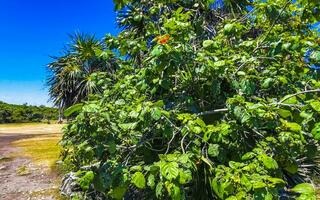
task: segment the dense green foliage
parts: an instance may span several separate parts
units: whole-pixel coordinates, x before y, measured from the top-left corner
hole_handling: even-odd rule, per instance
[[[120,57],[117,61],[119,68],[116,72],[103,79],[104,92],[85,104],[76,119],[66,127],[62,143],[65,149],[64,159],[80,177],[79,182],[85,198],[104,199],[272,199],[284,198],[316,199],[312,184],[313,177],[319,175],[320,105],[320,89],[319,75],[313,66],[320,63],[319,33],[311,27],[319,20],[320,2],[313,0],[302,0],[290,1],[282,0],[226,1],[222,4],[212,0],[115,0],[118,11],[118,22],[123,31],[116,37],[106,36],[107,53]]]
[[[25,104],[24,105],[20,105],[8,104],[0,101],[0,123],[11,123],[32,122],[39,122],[45,120],[56,120],[58,117],[58,111],[56,108],[52,108],[43,106],[33,106]]]

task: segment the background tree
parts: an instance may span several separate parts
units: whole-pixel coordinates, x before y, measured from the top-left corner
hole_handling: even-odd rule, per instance
[[[320,2],[312,0],[287,1],[283,0],[230,1],[194,0],[159,0],[155,1],[133,0],[116,0],[116,5],[119,10],[119,22],[123,29],[118,37],[108,37],[106,41],[109,49],[119,52],[119,56],[123,58],[111,84],[107,84],[104,92],[93,101],[88,102],[74,121],[66,129],[62,143],[65,149],[65,163],[71,163],[71,170],[78,171],[79,181],[85,198],[148,199],[275,199],[281,197],[307,199],[315,199],[314,178],[319,175],[320,105],[319,93],[320,84],[315,71],[311,66],[320,62],[319,33],[312,28],[319,19]],[[310,52],[310,60],[306,62],[307,52]],[[111,82],[105,78],[105,83]]]
[[[0,124],[3,123],[11,123],[32,122],[39,122],[45,120],[56,120],[58,115],[58,111],[56,108],[52,108],[43,106],[35,106],[24,104],[25,105],[20,105],[8,104],[0,101]]]
[[[100,93],[102,89],[97,79],[107,74],[112,74],[116,68],[116,65],[113,57],[111,53],[103,52],[105,49],[104,45],[92,35],[77,33],[70,36],[71,40],[70,44],[66,48],[64,55],[60,57],[53,57],[54,61],[49,64],[48,66],[50,73],[47,83],[49,86],[49,94],[55,106],[56,106],[60,109],[60,118],[63,110],[77,103],[87,100],[90,94]]]

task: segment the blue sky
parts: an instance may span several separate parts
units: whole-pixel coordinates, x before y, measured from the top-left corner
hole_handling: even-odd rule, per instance
[[[95,34],[98,38],[102,38],[106,33],[116,34],[116,30],[114,6],[111,0],[56,0],[52,1],[44,0],[0,0],[0,100],[10,103],[21,104],[26,103],[36,105],[49,105],[48,100],[47,90],[45,86],[45,81],[47,74],[45,65],[51,61],[48,55],[61,55],[61,51],[69,39],[68,34],[78,31]]]

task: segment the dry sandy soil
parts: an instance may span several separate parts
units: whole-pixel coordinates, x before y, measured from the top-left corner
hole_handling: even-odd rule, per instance
[[[46,156],[42,157],[41,153],[35,157],[33,156],[32,152],[28,151],[28,144],[37,146],[35,147],[43,148],[41,145],[47,146],[45,142],[50,141],[54,146],[61,136],[60,134],[61,130],[61,125],[33,124],[28,124],[20,125],[16,124],[14,125],[0,125],[0,200],[36,200],[40,199],[47,200],[52,200],[59,199],[58,194],[59,177],[51,168],[48,163],[53,161],[51,156],[49,162]],[[54,158],[59,159],[55,153]]]

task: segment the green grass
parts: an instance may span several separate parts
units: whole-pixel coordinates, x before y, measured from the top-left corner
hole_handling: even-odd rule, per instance
[[[12,143],[14,146],[22,148],[23,151],[19,152],[16,156],[23,156],[30,157],[35,164],[44,165],[48,166],[51,169],[55,168],[56,162],[59,158],[61,148],[58,144],[61,138],[61,134],[49,134],[51,135],[39,136],[38,136],[31,138],[26,139],[18,140]]]

